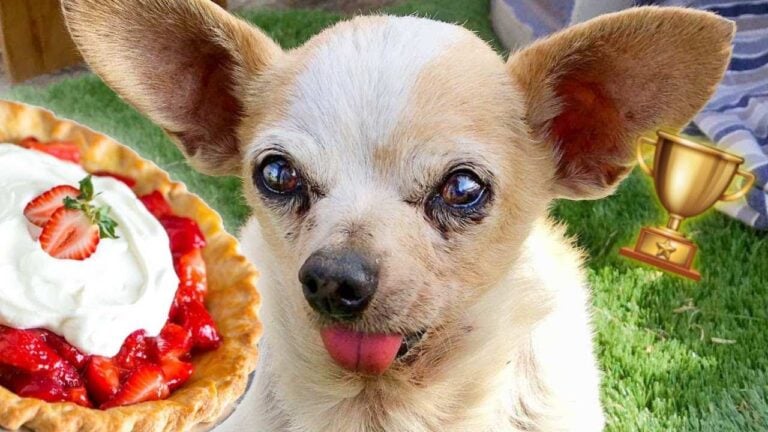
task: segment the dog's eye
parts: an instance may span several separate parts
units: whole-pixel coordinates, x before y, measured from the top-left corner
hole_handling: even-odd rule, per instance
[[[450,232],[460,231],[471,223],[479,223],[487,214],[487,205],[491,200],[491,189],[478,175],[467,169],[458,169],[448,175],[442,183],[438,185],[425,202],[425,212],[428,217],[445,236]]]
[[[280,156],[271,156],[264,160],[255,174],[260,175],[261,184],[270,192],[281,195],[289,195],[294,193],[299,190],[302,184],[301,178],[298,172],[288,160]]]
[[[479,203],[484,197],[486,188],[474,173],[464,171],[459,171],[448,177],[441,187],[440,194],[443,202],[451,207],[462,208],[472,207]]]

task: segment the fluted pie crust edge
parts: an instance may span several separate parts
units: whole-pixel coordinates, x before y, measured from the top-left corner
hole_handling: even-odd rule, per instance
[[[104,410],[91,409],[70,403],[51,403],[36,399],[20,397],[0,386],[0,426],[12,430],[23,428],[44,432],[97,431],[184,431],[200,423],[213,422],[245,391],[249,375],[255,368],[258,356],[257,343],[263,329],[256,313],[261,300],[256,288],[257,272],[241,254],[237,239],[225,232],[221,217],[197,196],[189,192],[183,184],[171,181],[169,175],[154,164],[141,158],[136,152],[108,137],[72,121],[58,118],[51,112],[41,108],[0,99],[0,142],[16,143],[28,136],[33,136],[44,142],[50,140],[67,140],[75,142],[82,152],[82,165],[88,172],[107,171],[133,178],[137,183],[133,190],[139,195],[159,190],[166,196],[175,214],[192,218],[197,221],[207,240],[207,245],[202,252],[206,264],[209,287],[206,304],[222,335],[223,343],[217,350],[193,356],[195,371],[189,381],[166,399]]]

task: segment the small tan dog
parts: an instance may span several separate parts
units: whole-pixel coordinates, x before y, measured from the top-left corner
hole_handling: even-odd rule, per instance
[[[593,352],[588,289],[579,252],[547,216],[547,207],[555,198],[592,199],[608,196],[631,170],[635,137],[658,126],[678,127],[686,123],[710,97],[728,62],[733,24],[712,14],[675,8],[640,8],[605,16],[570,28],[510,56],[506,62],[475,34],[458,26],[413,17],[365,16],[337,24],[295,50],[283,51],[263,33],[203,0],[64,0],[65,13],[79,47],[94,70],[123,97],[167,131],[194,166],[207,173],[240,175],[254,215],[240,235],[245,249],[262,272],[264,337],[257,381],[260,421],[253,431],[599,431],[605,422],[599,399],[599,373]]]

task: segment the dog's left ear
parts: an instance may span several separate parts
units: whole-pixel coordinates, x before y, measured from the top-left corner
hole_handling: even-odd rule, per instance
[[[249,90],[248,83],[254,83],[282,52],[278,45],[259,30],[234,17],[208,0],[63,0],[62,5],[67,24],[79,49],[90,66],[121,96],[165,130],[196,169],[211,174],[239,174],[241,159],[238,132],[245,110],[244,97],[255,99],[265,96]]]
[[[553,192],[555,196],[574,199],[592,199],[607,196],[632,169],[635,139],[644,132],[659,127],[679,128],[689,121],[712,95],[726,68],[730,55],[734,24],[711,13],[679,8],[643,7],[604,16],[570,28],[538,42],[509,58],[508,67],[515,81],[523,88],[526,104],[526,119],[535,139],[550,146],[555,162]]]

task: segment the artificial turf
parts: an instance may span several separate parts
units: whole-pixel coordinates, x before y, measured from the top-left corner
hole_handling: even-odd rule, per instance
[[[637,170],[612,197],[594,202],[556,202],[551,213],[568,224],[568,231],[589,254],[587,269],[594,293],[594,318],[599,359],[604,375],[602,391],[609,431],[768,431],[768,234],[755,231],[714,211],[684,223],[683,230],[701,247],[697,264],[704,277],[700,283],[689,282],[619,258],[617,248],[633,243],[640,226],[663,223],[665,213],[656,200],[650,181]],[[42,106],[108,134],[152,160],[210,203],[224,218],[227,228],[235,233],[248,214],[237,179],[207,177],[193,172],[160,130],[121,101],[94,75],[85,75],[41,88],[18,86],[5,97]],[[240,15],[263,28],[286,48],[295,47],[325,27],[343,18],[330,12],[293,10],[289,11],[245,11]],[[416,14],[465,25],[499,48],[490,26],[487,2],[479,0],[407,0],[385,12],[402,15]]]

